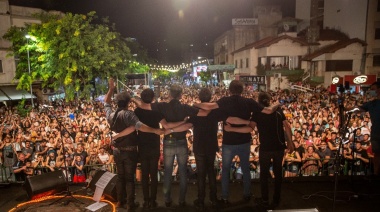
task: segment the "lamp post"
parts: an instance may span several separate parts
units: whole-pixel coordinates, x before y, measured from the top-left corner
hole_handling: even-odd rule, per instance
[[[27,52],[28,66],[28,70],[30,76],[31,74],[30,60],[29,49],[29,39],[32,37],[29,35],[25,35],[25,36],[27,40]],[[33,98],[32,89],[32,83],[31,81],[30,87],[30,91],[32,108],[34,108]]]
[[[198,60],[205,59],[206,59],[208,66],[210,66],[210,63],[208,58],[206,57],[200,57],[199,55]]]

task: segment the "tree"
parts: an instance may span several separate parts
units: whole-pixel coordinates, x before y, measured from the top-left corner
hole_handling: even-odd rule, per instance
[[[209,71],[201,71],[200,73],[199,71],[199,76],[201,81],[205,82],[207,85],[207,81],[208,83],[212,78],[211,72]]]
[[[31,83],[36,80],[40,80],[43,87],[47,86],[56,89],[63,88],[65,92],[67,101],[74,99],[78,93],[78,97],[90,98],[95,78],[98,78],[100,82],[105,81],[110,76],[122,78],[125,73],[141,72],[148,70],[148,66],[143,66],[139,64],[131,63],[132,57],[126,41],[115,31],[115,27],[109,24],[108,19],[99,20],[95,15],[95,12],[91,12],[86,15],[69,13],[62,17],[54,14],[43,13],[35,15],[41,20],[41,24],[30,24],[22,28],[12,27],[9,30],[4,36],[5,39],[12,41],[11,54],[17,56],[20,60],[17,66],[16,76],[19,80],[18,85],[18,89],[24,89],[28,90]],[[32,74],[29,77],[26,67],[27,62],[26,53],[27,48],[29,48]],[[28,47],[24,37],[27,33],[36,39],[30,40]]]

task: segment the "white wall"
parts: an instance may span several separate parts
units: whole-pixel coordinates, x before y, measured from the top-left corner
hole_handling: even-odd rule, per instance
[[[298,31],[301,31],[310,25],[310,14],[311,0],[296,0],[296,7],[295,14],[295,18],[302,19],[302,23],[301,21],[298,26]]]
[[[367,0],[325,0],[324,3],[325,4],[324,9],[324,27],[326,27],[338,29],[343,32],[348,34],[350,38],[357,38],[365,40],[365,33],[367,5]]]

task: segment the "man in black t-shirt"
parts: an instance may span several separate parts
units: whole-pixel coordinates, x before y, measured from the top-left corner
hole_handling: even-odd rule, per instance
[[[291,136],[292,134],[290,125],[281,109],[277,109],[276,113],[270,114],[266,114],[259,112],[254,112],[252,115],[251,122],[249,122],[249,127],[241,128],[235,128],[228,126],[230,125],[225,126],[225,130],[237,132],[249,132],[257,126],[260,138],[259,160],[260,164],[260,175],[262,202],[263,206],[269,207],[268,195],[268,182],[270,165],[272,160],[275,179],[274,195],[273,196],[272,208],[273,208],[279,205],[281,193],[282,173],[282,162],[284,155],[285,146],[289,152],[294,152],[294,145],[291,141]],[[271,97],[266,93],[259,93],[259,104],[265,107],[269,106]],[[231,118],[226,120],[229,122],[238,123]]]
[[[233,157],[238,155],[243,174],[243,184],[244,188],[243,193],[243,199],[246,201],[250,201],[251,195],[250,162],[249,164],[251,133],[240,133],[223,131],[222,162],[222,204],[228,204],[229,188],[230,169]],[[220,108],[224,110],[226,116],[237,117],[245,120],[249,120],[251,116],[251,113],[260,112],[271,114],[276,110],[279,105],[275,105],[271,107],[264,107],[258,104],[255,100],[242,97],[241,95],[244,89],[243,84],[237,80],[232,80],[229,86],[229,89],[231,96],[221,98],[215,103],[202,103],[194,104],[195,106],[206,110],[210,110]],[[239,127],[245,126],[247,125],[233,125]]]
[[[187,187],[187,173],[188,151],[186,136],[186,131],[177,131],[175,127],[171,128],[163,127],[167,128],[163,142],[164,160],[164,182],[163,189],[165,197],[165,203],[166,207],[170,207],[172,203],[171,190],[172,176],[174,159],[177,158],[180,181],[179,204],[181,206],[186,206],[185,199]],[[203,115],[207,115],[207,114],[198,109],[182,103],[180,101],[182,94],[182,88],[178,85],[172,85],[170,89],[170,102],[165,102],[153,103],[147,106],[147,108],[161,113],[167,122],[172,123],[176,123],[184,121],[188,116]]]
[[[208,176],[210,189],[209,197],[212,205],[216,205],[217,197],[216,181],[216,177],[214,167],[214,162],[216,154],[218,150],[217,132],[218,130],[218,122],[225,120],[224,113],[219,109],[211,111],[207,116],[191,116],[188,122],[193,125],[194,138],[193,149],[195,155],[195,159],[197,170],[198,194],[198,198],[194,202],[195,206],[202,210],[204,208],[205,190],[206,176]],[[199,94],[199,99],[203,102],[208,102],[211,100],[212,94],[210,90],[206,88],[202,88]]]
[[[362,148],[361,142],[356,142],[356,147],[354,151],[354,158],[353,156],[354,164],[354,171],[356,175],[363,175],[367,174],[365,172],[367,167],[369,163],[369,157],[367,151]]]
[[[124,207],[125,201],[125,195],[127,198],[127,208],[131,210],[136,208],[140,205],[135,200],[135,177],[138,155],[138,139],[136,130],[158,134],[162,134],[163,130],[156,128],[152,128],[140,122],[138,118],[133,111],[128,110],[128,106],[131,99],[130,94],[126,91],[120,93],[116,95],[116,99],[118,108],[115,112],[112,111],[111,98],[116,87],[113,79],[110,77],[109,84],[109,89],[105,97],[105,102],[104,109],[106,114],[106,118],[112,131],[119,133],[118,135],[113,137],[113,154],[117,169],[117,196],[118,200],[117,207]]]
[[[158,162],[160,154],[160,136],[152,133],[139,132],[138,137],[138,142],[139,156],[141,165],[142,179],[142,184],[144,199],[143,208],[153,208],[157,207],[156,197],[157,193],[157,187],[158,181],[157,177],[158,167]],[[154,91],[151,89],[144,89],[140,95],[142,101],[139,105],[139,107],[135,109],[135,113],[141,122],[152,128],[159,128],[159,124],[166,128],[172,128],[176,126],[184,123],[185,121],[174,123],[167,123],[163,116],[160,112],[151,110],[151,104],[154,99]],[[151,181],[149,190],[149,176]]]

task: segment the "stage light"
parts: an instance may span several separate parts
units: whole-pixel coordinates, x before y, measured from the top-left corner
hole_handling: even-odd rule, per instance
[[[34,203],[36,204],[44,201],[49,200],[60,198],[62,198],[65,196],[46,196],[38,199],[33,200],[26,202],[18,204],[18,205],[10,210],[9,211],[9,212],[13,212],[20,208],[29,204],[33,204]],[[113,202],[103,199],[99,200],[102,202],[104,202],[110,204],[112,208],[112,212],[116,212],[116,206]],[[83,198],[91,200],[93,200],[93,198],[88,196],[78,195],[73,195],[73,197],[78,198]]]

